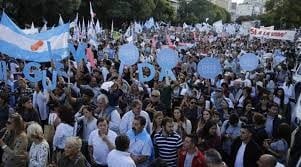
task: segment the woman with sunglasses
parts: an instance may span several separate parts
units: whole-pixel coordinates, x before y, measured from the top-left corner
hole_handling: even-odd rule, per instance
[[[45,167],[47,166],[49,151],[49,145],[45,139],[44,138],[43,131],[42,127],[38,124],[36,123],[32,123],[27,129],[27,134],[33,142],[30,148],[29,155],[29,163],[28,167]]]
[[[28,143],[28,139],[26,134],[24,130],[25,128],[24,122],[21,116],[17,113],[10,115],[6,124],[6,131],[5,133],[0,140],[0,145],[3,151],[2,160],[3,166],[6,167],[22,167],[26,166],[27,149]]]

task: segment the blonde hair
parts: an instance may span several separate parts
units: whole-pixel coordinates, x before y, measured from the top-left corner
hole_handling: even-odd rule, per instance
[[[66,145],[71,145],[71,146],[79,151],[81,150],[82,144],[82,140],[78,137],[70,136],[72,137],[68,137],[66,140],[65,146]]]
[[[27,133],[29,137],[33,135],[40,139],[43,139],[44,138],[43,131],[42,127],[37,123],[33,123],[29,125],[27,129]]]

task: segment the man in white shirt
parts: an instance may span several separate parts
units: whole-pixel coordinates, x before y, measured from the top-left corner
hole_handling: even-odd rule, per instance
[[[125,135],[121,135],[117,137],[115,141],[116,149],[112,150],[109,154],[107,158],[108,167],[136,167],[135,163],[131,157],[130,158],[130,153],[127,152],[130,142],[129,138]]]
[[[146,119],[142,116],[136,116],[134,119],[133,123],[133,127],[127,134],[130,140],[129,152],[131,153],[131,156],[135,163],[136,163],[137,167],[148,167],[150,159],[152,155],[153,151],[153,146],[151,138],[144,128],[144,127],[146,123]]]
[[[150,133],[150,125],[151,123],[150,118],[147,112],[142,110],[142,102],[139,100],[134,100],[132,104],[132,109],[133,110],[126,112],[122,118],[119,128],[121,134],[125,134],[126,133],[131,129],[132,129],[133,119],[134,121],[135,116],[142,116],[146,119],[146,123],[145,127],[148,133]]]
[[[107,120],[103,118],[98,118],[97,123],[98,129],[95,130],[90,134],[88,142],[89,148],[89,153],[91,160],[92,164],[96,166],[107,166],[107,157],[110,151],[115,148],[114,143],[117,136],[117,134],[109,129],[108,121]]]
[[[261,149],[258,145],[253,139],[253,135],[255,132],[254,128],[250,125],[243,125],[241,128],[240,138],[237,139],[233,142],[231,150],[232,161],[232,165],[230,166],[239,167],[253,167],[257,166],[256,162],[259,158],[261,154]]]

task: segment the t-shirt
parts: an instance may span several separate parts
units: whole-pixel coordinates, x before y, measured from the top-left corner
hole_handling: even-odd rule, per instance
[[[184,167],[191,167],[193,158],[194,156],[194,154],[191,154],[187,153],[185,159],[184,163]]]
[[[242,142],[242,143],[237,153],[235,161],[234,167],[244,167],[244,153],[246,148],[246,144]]]
[[[93,157],[96,163],[100,165],[107,165],[107,157],[110,151],[107,145],[99,135],[99,130],[97,129],[92,132],[91,133],[89,137],[88,144],[88,145],[93,147]],[[110,130],[109,129],[107,136],[109,141],[114,144],[116,139],[117,135],[116,133]]]
[[[167,165],[171,167],[175,167],[176,166],[177,158],[177,153],[178,149],[182,146],[182,140],[180,135],[175,132],[173,132],[173,134],[167,136],[163,136],[162,131],[154,135],[154,144],[158,150],[159,154],[159,156],[162,160],[166,161]]]

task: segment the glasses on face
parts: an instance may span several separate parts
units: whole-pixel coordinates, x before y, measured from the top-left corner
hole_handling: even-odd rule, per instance
[[[11,121],[7,121],[6,124],[9,125],[13,123]]]

